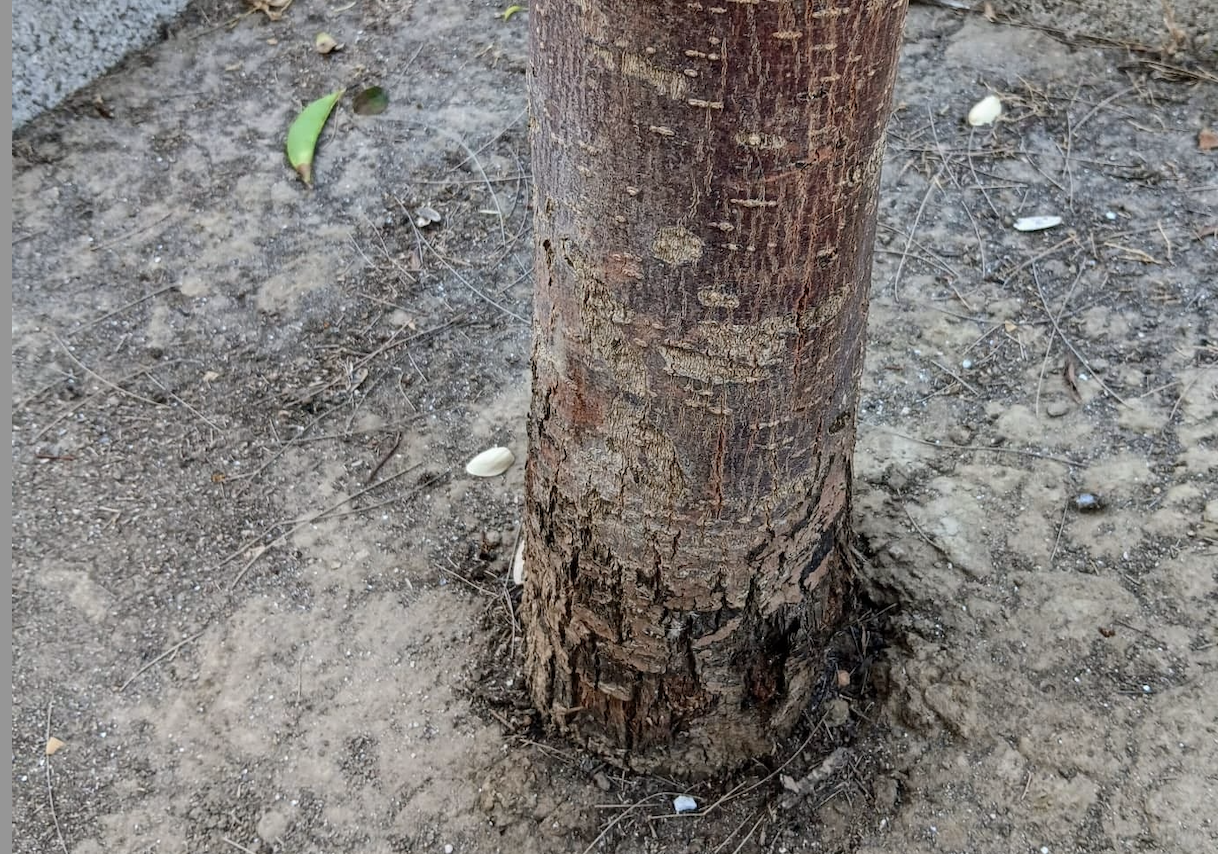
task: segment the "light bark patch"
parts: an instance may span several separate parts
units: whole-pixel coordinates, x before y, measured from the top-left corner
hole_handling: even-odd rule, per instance
[[[697,293],[697,297],[700,303],[706,307],[719,308],[737,308],[740,304],[740,300],[737,295],[721,291],[709,289],[700,289]]]
[[[594,57],[609,70],[619,72],[625,76],[647,83],[660,93],[674,100],[684,97],[688,89],[688,79],[680,73],[662,68],[652,63],[646,58],[636,54],[624,53],[618,58],[613,51],[596,45],[591,51]]]
[[[735,140],[738,144],[746,146],[768,150],[775,150],[783,148],[787,145],[787,140],[779,135],[756,132],[742,132],[736,134]]]
[[[713,385],[759,382],[770,375],[775,366],[782,363],[787,353],[787,337],[795,331],[793,319],[772,318],[748,325],[709,323],[700,324],[689,340],[663,345],[660,349],[668,373]]]
[[[651,246],[654,257],[671,266],[694,262],[700,259],[703,253],[703,242],[694,234],[681,226],[664,226],[658,230]]]

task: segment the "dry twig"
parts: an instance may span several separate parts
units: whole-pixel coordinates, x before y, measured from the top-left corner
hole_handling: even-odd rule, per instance
[[[208,626],[205,625],[203,629],[175,644],[146,664],[124,682],[116,691],[120,694],[141,675],[162,661],[175,655],[178,650],[200,637]]]
[[[68,854],[68,849],[62,833],[55,806],[51,772],[51,755],[45,755],[45,770],[48,805],[59,844],[63,854]],[[51,736],[52,702],[48,703],[46,718],[46,735],[44,744],[49,744]]]

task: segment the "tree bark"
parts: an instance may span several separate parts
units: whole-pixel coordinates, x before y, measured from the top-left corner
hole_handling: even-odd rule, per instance
[[[535,0],[530,9],[532,138],[537,250],[525,541],[526,668],[536,706],[568,735],[622,766],[697,775],[765,754],[791,728],[835,669],[828,645],[842,624],[852,585],[850,506],[857,386],[861,374],[878,182],[906,0]]]

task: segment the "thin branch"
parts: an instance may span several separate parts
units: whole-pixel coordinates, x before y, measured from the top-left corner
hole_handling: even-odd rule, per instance
[[[899,283],[906,259],[916,234],[919,222],[931,195],[938,186],[938,178],[946,168],[946,160],[942,160],[939,169],[931,179],[917,211],[907,238],[905,248],[894,275],[892,288],[895,302],[899,302],[900,298],[899,291]]]
[[[980,393],[977,388],[962,378],[946,366],[933,359],[929,361],[941,371],[949,376],[975,396],[980,397]]]
[[[176,282],[157,289],[98,317],[68,332],[69,337],[99,324],[137,305],[178,287]]]
[[[172,211],[154,221],[138,227],[103,243],[90,247],[91,251],[101,251],[110,248],[123,242],[158,225],[171,217],[173,213]]]
[[[1065,504],[1052,551],[1049,560],[1049,570],[1053,569],[1054,562],[1065,526],[1066,518],[1070,504],[1067,500]]]
[[[68,854],[68,849],[65,842],[57,815],[55,806],[51,774],[51,760],[49,754],[45,758],[45,769],[48,805],[59,844],[63,854]],[[46,718],[46,736],[44,744],[49,744],[51,735],[52,706],[54,701],[48,702]]]
[[[399,199],[394,199],[407,215],[407,219],[417,238],[464,286],[481,299],[505,314],[527,325],[528,320],[499,303],[487,294],[475,286],[454,267],[451,262],[435,249],[415,224],[414,219],[406,205]]]
[[[1052,351],[1053,340],[1052,335],[1047,345],[1040,372],[1036,391],[1034,409],[1035,413],[1039,418],[1040,410],[1039,406],[1044,377],[1050,355]],[[1056,318],[1057,323],[1061,321],[1065,313],[1072,295],[1083,275],[1084,267],[1080,266],[1080,270],[1065,297]],[[1052,315],[1049,321],[1053,321]]]
[[[120,393],[142,402],[158,408],[166,405],[152,400],[125,389],[88,367],[76,357],[58,335],[48,329],[45,333],[58,344],[71,361],[84,371],[105,385]]]
[[[392,482],[421,467],[421,462],[402,470],[356,492],[315,513],[297,519],[291,528],[279,535],[271,543],[255,548],[254,553],[229,584],[229,591],[233,590],[253,565],[265,552],[287,540],[292,535],[306,526],[321,520],[337,509],[361,496]],[[277,523],[266,530],[270,530],[285,523]],[[429,484],[423,484],[420,489]]]
[[[1125,400],[1113,391],[1096,373],[1089,365],[1086,360],[1065,335],[1049,307],[1044,295],[1035,266],[1032,266],[1033,276],[1037,294],[1054,330],[1065,345],[1094,378],[1099,386],[1108,394],[1123,405],[1128,405]]]
[[[116,691],[120,694],[141,675],[162,661],[174,655],[179,649],[192,642],[202,635],[208,626],[204,626],[204,628],[174,645],[166,650],[151,661],[146,664],[124,682]]]
[[[931,441],[912,436],[878,425],[867,425],[893,436],[942,450],[964,450],[978,452],[988,452],[1019,455],[1061,463],[1073,467],[1081,467],[1084,463],[1067,458],[1022,449],[1008,448],[997,446],[992,447],[968,445],[961,445]]]

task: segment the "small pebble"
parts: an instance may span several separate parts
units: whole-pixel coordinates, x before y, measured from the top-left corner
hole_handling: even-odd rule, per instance
[[[686,795],[677,796],[673,801],[673,807],[675,812],[679,814],[687,812],[691,812],[697,810],[697,803],[695,799]]]
[[[1103,502],[1097,495],[1090,493],[1082,493],[1075,497],[1074,502],[1077,509],[1082,512],[1094,512],[1099,510],[1103,507]]]
[[[850,706],[848,701],[839,697],[831,701],[826,709],[825,720],[828,726],[835,727],[843,726],[849,721],[850,715]]]
[[[446,844],[444,847],[445,854],[453,854],[454,848],[453,844]]]
[[[1064,401],[1057,400],[1049,403],[1046,407],[1046,412],[1050,417],[1057,418],[1066,415],[1070,410],[1069,404]]]
[[[960,445],[966,445],[973,439],[973,434],[968,428],[961,425],[956,425],[949,429],[948,434],[949,439],[953,442]]]
[[[1107,211],[1104,215],[1107,220],[1111,221],[1115,221],[1117,218],[1117,214],[1112,211]]]
[[[595,784],[600,790],[608,792],[611,788],[611,783],[608,777],[602,772],[597,772],[593,778]]]

